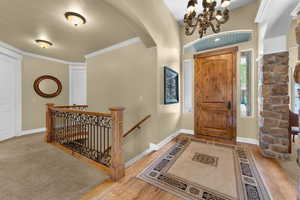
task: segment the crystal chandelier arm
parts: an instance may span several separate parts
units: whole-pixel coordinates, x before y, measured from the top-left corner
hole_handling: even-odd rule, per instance
[[[222,20],[218,20],[215,16],[215,20],[220,24],[225,24],[229,19],[229,11],[230,10],[226,9],[222,12]]]
[[[192,35],[195,31],[199,23],[201,24],[203,15],[201,14],[200,13],[197,17],[196,19],[195,17],[196,23],[194,24],[192,24],[193,19],[192,18],[185,20],[186,25],[185,27],[185,31],[186,35]]]
[[[221,2],[221,6],[217,7],[217,1],[215,0],[202,0],[202,4],[203,10],[199,15],[197,15],[196,10],[198,0],[189,0],[188,7],[188,13],[185,14],[184,18],[185,30],[185,34],[187,35],[191,35],[195,32],[198,27],[199,29],[199,34],[201,39],[205,33],[206,35],[208,28],[211,28],[214,33],[219,33],[221,30],[221,25],[226,23],[229,19],[229,13],[228,6],[230,2],[230,0],[222,0]]]
[[[216,26],[216,28],[212,22],[209,22],[209,24],[211,28],[214,33],[219,33],[221,29],[220,28],[220,23],[217,22]]]
[[[227,9],[225,9],[223,13],[224,18],[224,22],[222,23],[226,23],[229,19],[229,10]]]
[[[198,19],[196,23],[196,24],[192,26],[186,25],[185,28],[185,34],[188,35],[192,35],[195,31],[199,22]]]
[[[196,18],[195,16],[191,17],[187,16],[187,18],[185,15],[184,22],[184,23],[190,27],[194,27],[198,26],[199,21],[202,21],[203,14],[199,14]],[[194,20],[195,21],[197,21],[193,24],[192,24]]]
[[[202,38],[204,33],[204,31],[201,27],[199,30],[199,34],[200,38]]]

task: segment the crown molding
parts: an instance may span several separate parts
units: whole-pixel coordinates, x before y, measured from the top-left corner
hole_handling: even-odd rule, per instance
[[[28,56],[36,58],[38,58],[51,61],[60,63],[70,65],[75,63],[59,59],[53,58],[52,57],[44,56],[28,52],[23,52],[24,57],[25,56]]]
[[[63,60],[50,57],[46,56],[44,56],[28,52],[24,51],[2,41],[0,41],[0,47],[4,48],[5,49],[9,50],[17,54],[22,57],[23,56],[28,56],[36,58],[38,58],[51,61],[60,63],[70,65],[76,65],[80,66],[85,65],[85,63],[77,62],[71,62]]]
[[[88,59],[96,56],[99,55],[115,50],[123,47],[128,46],[135,43],[139,42],[142,40],[138,37],[136,37],[131,39],[130,39],[116,44],[106,48],[102,49],[99,50],[92,53],[86,55],[85,58]]]
[[[23,51],[13,46],[2,41],[0,41],[0,46],[1,46],[9,50],[14,51],[14,52],[19,54],[23,54]]]
[[[0,47],[2,47],[9,50],[14,52],[20,55],[21,56],[28,56],[36,58],[38,58],[51,61],[74,66],[82,66],[86,64],[85,62],[73,62],[67,61],[60,59],[50,57],[32,53],[30,52],[22,51],[22,50],[17,48],[2,41],[0,41]],[[130,45],[141,41],[142,40],[138,37],[136,37],[131,39],[130,39],[116,44],[111,46],[94,52],[86,55],[85,56],[86,59],[91,58],[98,55],[115,50],[120,48],[125,47]]]
[[[261,4],[260,4],[259,8],[255,21],[257,23],[261,23],[265,20],[266,16],[265,13],[266,15],[266,11],[269,6],[271,2],[271,0],[262,0]]]
[[[297,17],[298,12],[300,12],[300,1],[292,12],[291,15],[293,17]]]

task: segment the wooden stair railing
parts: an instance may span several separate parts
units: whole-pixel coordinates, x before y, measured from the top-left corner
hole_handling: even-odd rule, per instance
[[[71,106],[55,106],[55,108],[68,109],[72,109],[81,110],[89,108],[88,107],[88,105],[77,105],[75,104]]]
[[[136,129],[140,129],[140,125],[144,123],[144,122],[150,118],[151,118],[151,115],[147,115],[145,118],[140,121],[129,130],[124,134],[123,133],[123,138],[124,138],[126,137]],[[111,148],[111,146],[109,147],[104,151],[106,152],[110,152]]]
[[[56,106],[53,104],[47,104],[46,117],[46,130],[45,141],[54,145],[59,146],[60,148],[69,150],[76,155],[78,154],[88,160],[101,168],[111,176],[112,180],[117,181],[125,176],[125,164],[123,158],[123,113],[125,108],[117,107],[110,108],[111,113],[103,113],[83,111],[80,109],[88,107],[86,105],[62,106]],[[111,151],[105,153],[105,150],[110,147]]]
[[[127,136],[136,129],[140,129],[140,125],[142,124],[151,117],[151,115],[147,115],[146,117],[139,122],[128,131],[122,136],[125,137]]]

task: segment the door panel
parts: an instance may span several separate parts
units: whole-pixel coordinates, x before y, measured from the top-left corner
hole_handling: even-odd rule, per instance
[[[86,76],[86,67],[82,67],[72,66],[70,69],[70,105],[76,104],[77,105],[83,105],[87,104],[86,95],[86,81],[87,83]]]
[[[203,91],[201,94],[202,102],[208,103],[212,102],[217,103],[221,103],[225,101],[226,97],[226,77],[222,74],[224,73],[224,69],[219,66],[223,66],[226,65],[226,60],[206,60],[200,64],[202,66],[199,70],[200,75],[204,78],[199,80]]]
[[[0,55],[0,108],[0,141],[6,139],[7,139],[16,135],[15,122],[15,105],[16,99],[15,94],[16,90],[15,81],[16,76],[15,74],[16,60],[13,59],[9,57],[2,55]]]
[[[201,135],[215,137],[228,140],[235,140],[235,125],[235,75],[236,49],[235,51],[229,50],[224,50],[215,52],[211,52],[207,54],[200,54],[195,56],[195,129],[196,135],[201,136]]]

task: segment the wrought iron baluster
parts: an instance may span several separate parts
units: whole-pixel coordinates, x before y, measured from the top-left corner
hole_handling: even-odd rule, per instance
[[[54,141],[62,145],[71,150],[79,153],[89,158],[107,166],[111,165],[110,164],[111,152],[110,147],[111,143],[110,139],[111,129],[111,117],[97,116],[90,115],[86,113],[83,114],[74,112],[62,111],[55,110],[50,113],[50,115],[53,124],[52,129],[53,134],[52,136]]]

